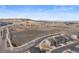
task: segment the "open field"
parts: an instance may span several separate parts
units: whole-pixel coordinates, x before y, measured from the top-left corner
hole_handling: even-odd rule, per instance
[[[38,21],[26,20],[28,19],[24,20],[19,19],[21,20],[16,20],[15,18],[15,21],[12,19],[12,21],[11,20],[11,19],[8,20],[7,18],[8,21],[5,20],[1,21],[0,22],[9,22],[15,22],[15,24],[16,25],[11,28],[12,30],[13,37],[14,43],[18,46],[19,46],[30,41],[35,39],[36,38],[46,35],[55,33],[60,32],[71,34],[74,33],[72,34],[77,34],[79,31],[79,23],[77,22],[78,23],[70,22],[52,22],[42,21]],[[28,21],[30,22],[27,22]]]

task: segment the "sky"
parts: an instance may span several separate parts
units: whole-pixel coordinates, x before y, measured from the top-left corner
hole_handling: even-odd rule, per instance
[[[0,5],[0,18],[27,18],[35,20],[40,20],[53,21],[79,21],[79,5]]]

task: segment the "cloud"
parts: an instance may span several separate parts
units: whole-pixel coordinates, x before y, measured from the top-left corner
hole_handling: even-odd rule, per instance
[[[59,5],[59,6],[58,5],[52,6],[51,7],[50,6],[48,7],[47,6],[43,8],[43,7],[39,7],[39,8],[37,8],[35,7],[35,8],[28,7],[28,8],[24,7],[21,6],[21,7],[18,7],[18,6],[16,7],[14,6],[13,8],[12,6],[0,6],[0,17],[3,17],[4,18],[4,17],[26,17],[26,18],[32,18],[37,20],[73,20],[73,19],[76,19],[76,20],[79,19],[78,13],[79,14],[79,10],[77,11],[77,13],[72,13],[75,12],[78,8],[75,11],[71,12],[71,10],[74,10],[76,8],[76,6],[63,6],[63,5]],[[54,11],[56,11],[55,13]],[[64,12],[63,11],[64,11]],[[67,12],[66,11],[67,11]],[[70,12],[71,12],[71,13]]]
[[[61,5],[57,5],[53,6],[54,7],[50,10],[55,11],[69,11],[74,10],[74,7],[73,6]]]

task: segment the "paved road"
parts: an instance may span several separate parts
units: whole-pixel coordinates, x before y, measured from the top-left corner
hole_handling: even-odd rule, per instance
[[[74,48],[73,51],[76,50],[75,48],[73,47],[79,44],[79,42],[72,44],[67,46],[56,49],[50,52],[53,53],[60,53],[65,50],[69,48],[73,48],[72,47]],[[77,50],[79,52],[78,49]]]
[[[74,46],[74,47],[69,48],[71,49],[71,50],[76,52],[79,53],[79,48],[78,48]]]

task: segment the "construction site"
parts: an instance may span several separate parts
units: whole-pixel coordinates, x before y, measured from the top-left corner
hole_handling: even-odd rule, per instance
[[[0,53],[78,53],[79,51],[79,22],[77,21],[64,22],[56,21],[37,21],[30,19],[0,19]]]

